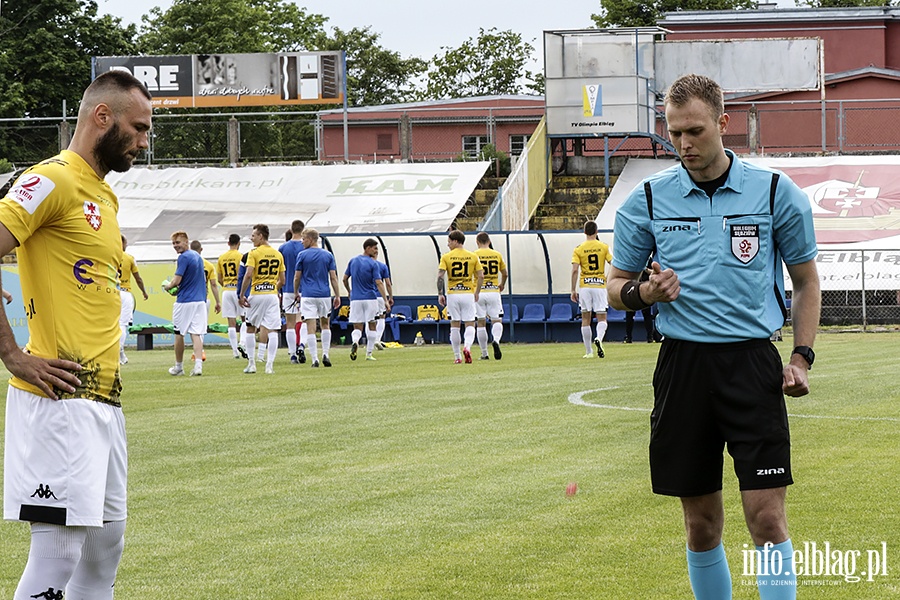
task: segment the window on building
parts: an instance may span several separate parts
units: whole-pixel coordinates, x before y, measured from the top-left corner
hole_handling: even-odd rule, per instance
[[[394,149],[393,140],[393,134],[387,133],[389,134],[377,134],[377,151],[390,151]]]
[[[488,136],[462,136],[462,148],[464,153],[473,158],[478,158],[483,147],[489,143]]]
[[[522,154],[530,138],[530,134],[517,134],[509,136],[509,140],[510,156],[518,156]]]

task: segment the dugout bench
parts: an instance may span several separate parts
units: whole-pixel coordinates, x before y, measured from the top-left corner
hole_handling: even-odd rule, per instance
[[[133,325],[129,327],[129,333],[137,335],[137,350],[141,351],[153,349],[153,334],[174,334],[174,328],[171,324],[161,325],[156,325],[149,324],[145,325]],[[217,323],[214,323],[207,327],[207,333],[227,333],[227,327]]]

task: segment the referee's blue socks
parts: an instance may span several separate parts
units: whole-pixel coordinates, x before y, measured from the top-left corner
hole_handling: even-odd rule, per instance
[[[757,578],[760,600],[794,600],[796,596],[797,581],[794,566],[792,541],[789,539],[783,542],[769,547],[767,554],[765,546],[756,546],[759,561]],[[762,564],[764,560],[768,564]]]
[[[731,576],[722,542],[718,546],[708,551],[696,552],[687,549],[687,558],[689,578],[696,600],[732,600],[732,589]]]

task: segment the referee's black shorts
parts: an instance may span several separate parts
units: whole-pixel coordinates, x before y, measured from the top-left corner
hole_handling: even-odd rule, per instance
[[[710,494],[722,489],[723,450],[727,445],[742,490],[777,488],[791,484],[789,427],[782,387],[782,363],[778,351],[768,339],[721,344],[689,342],[667,338],[662,344],[653,380],[655,401],[651,417],[650,462],[653,491],[658,494],[686,497]]]

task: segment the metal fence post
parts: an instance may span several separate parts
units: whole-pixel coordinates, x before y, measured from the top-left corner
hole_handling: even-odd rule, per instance
[[[240,145],[239,122],[233,115],[228,122],[228,133],[227,137],[228,155],[229,163],[232,165],[237,165],[240,160]]]
[[[867,314],[866,291],[865,269],[866,255],[865,249],[860,252],[861,258],[861,297],[862,325],[864,333],[867,329]]]

